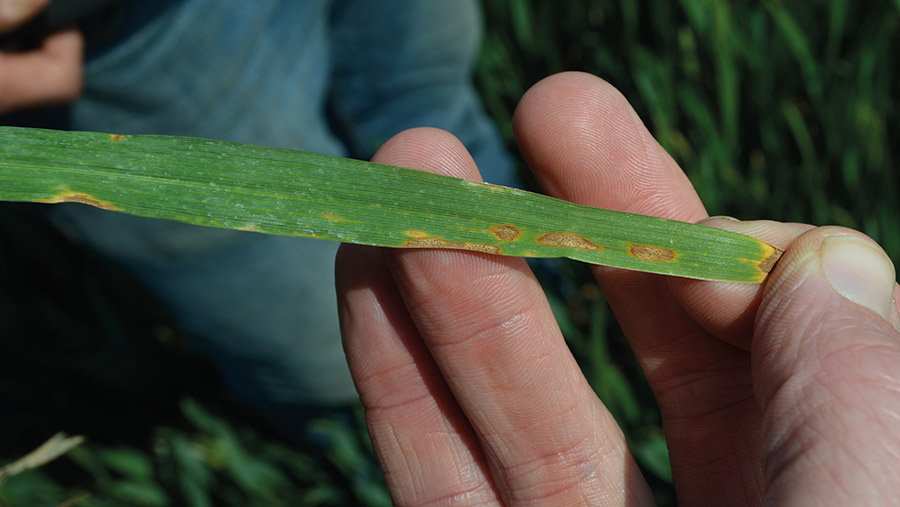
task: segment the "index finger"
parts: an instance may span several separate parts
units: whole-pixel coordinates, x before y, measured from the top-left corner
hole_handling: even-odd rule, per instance
[[[489,255],[471,251],[405,249],[392,251],[391,269],[410,316],[454,398],[474,430],[498,490],[505,492],[504,500],[511,503],[530,501],[552,502],[649,499],[649,491],[612,416],[597,399],[568,350],[539,284],[522,259]],[[446,173],[478,180],[479,176],[462,145],[448,134],[429,130],[412,130],[397,136],[380,149],[374,161]]]

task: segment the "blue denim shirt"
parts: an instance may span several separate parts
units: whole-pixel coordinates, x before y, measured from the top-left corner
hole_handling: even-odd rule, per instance
[[[128,2],[111,34],[87,55],[84,95],[70,109],[69,128],[125,134],[146,133],[195,136],[367,158],[387,139],[406,128],[425,126],[444,128],[459,137],[472,153],[488,182],[513,184],[512,164],[496,129],[484,113],[470,81],[480,43],[481,21],[476,0],[172,0],[152,2]],[[128,267],[166,303],[194,344],[217,364],[225,380],[237,394],[288,428],[293,407],[346,402],[356,396],[341,350],[333,284],[334,243],[202,228],[111,213],[80,205],[55,205],[51,218],[74,239]]]
[[[85,93],[72,110],[70,128],[78,129],[196,136],[290,148],[368,159],[385,140],[408,127],[429,126],[447,129],[459,137],[474,156],[487,180],[499,184],[514,184],[510,161],[496,130],[482,110],[471,84],[472,68],[480,46],[481,20],[476,2],[451,0],[310,0],[298,1],[286,0],[172,0],[166,1],[128,3],[112,46],[102,46],[87,58]]]

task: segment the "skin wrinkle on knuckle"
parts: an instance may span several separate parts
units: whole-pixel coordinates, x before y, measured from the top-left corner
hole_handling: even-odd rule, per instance
[[[402,468],[398,470],[391,466],[381,468],[391,471],[390,475],[386,475],[385,479],[389,484],[392,482],[398,485],[400,491],[407,492],[412,491],[413,499],[422,495],[429,488],[423,482],[424,477],[423,468],[418,453],[412,445],[406,445],[397,432],[395,427],[392,425],[387,428],[388,445],[394,452],[385,452],[384,455],[399,456],[399,462],[402,463]],[[376,441],[376,446],[382,442]],[[397,462],[396,457],[393,462]]]
[[[865,374],[872,370],[872,365],[860,364],[861,361],[878,359],[881,367],[890,370],[893,365],[900,364],[900,349],[894,344],[878,340],[874,341],[858,342],[842,344],[832,347],[816,342],[818,361],[821,365],[821,370],[826,371],[834,370],[833,374],[839,374],[843,371],[851,373],[850,377],[854,379],[867,380]],[[851,317],[830,319],[826,323],[819,324],[838,335],[842,332],[847,334],[864,335],[869,331],[877,336],[883,325],[880,321],[868,321],[861,324],[855,319]]]
[[[524,503],[544,502],[556,497],[558,501],[563,501],[562,496],[579,498],[597,496],[590,494],[592,490],[600,491],[599,475],[610,455],[620,455],[620,450],[597,446],[593,435],[587,435],[583,439],[566,449],[533,458],[529,461],[503,468],[507,483],[511,485],[509,494],[512,501]]]
[[[665,362],[664,358],[672,357],[674,352],[683,348],[682,343],[692,341],[696,335],[695,330],[687,330],[677,334],[673,333],[664,340],[659,340],[654,343],[650,343],[642,344],[641,356],[642,368],[649,381],[654,385],[660,382],[665,382],[669,375],[669,371],[665,366]]]
[[[418,297],[434,295],[452,295],[459,287],[459,280],[467,278],[473,269],[473,256],[481,254],[457,250],[417,250],[412,249],[392,251],[394,262],[390,264],[399,285],[405,286],[408,293]],[[447,277],[447,273],[457,274],[452,280]]]
[[[440,497],[436,499],[431,497],[436,494],[432,481],[439,470],[443,480],[441,486],[449,488],[451,484],[458,490],[446,494],[440,493],[442,497],[452,498],[459,494],[471,498],[478,496],[488,500],[494,498],[492,487],[481,469],[471,459],[455,432],[450,428],[440,432],[432,432],[412,438],[403,439],[392,423],[384,422],[370,426],[374,435],[373,444],[383,452],[378,455],[392,457],[390,462],[401,466],[381,466],[385,471],[385,479],[393,491],[405,496],[393,499],[397,505],[416,505],[443,504]],[[449,452],[447,438],[454,441],[449,443]],[[435,453],[438,448],[444,452]]]
[[[578,398],[567,397],[565,392],[560,393],[561,381],[547,387],[542,382],[532,388],[527,386],[523,389],[508,393],[500,393],[500,397],[494,404],[469,410],[470,417],[498,464],[506,465],[523,460],[523,449],[529,456],[538,455],[558,455],[558,449],[570,447],[566,442],[583,434],[585,428],[592,428],[591,420],[575,426],[575,434],[566,428],[573,418],[570,413],[582,410],[583,405]],[[552,400],[539,406],[526,404],[532,399]]]
[[[881,373],[875,378],[866,379],[865,383],[873,388],[884,392],[887,398],[896,400],[900,399],[900,375],[893,375],[886,373]],[[878,406],[877,409],[883,412],[891,419],[900,422],[900,402],[897,407]],[[899,365],[900,359],[894,359]],[[900,440],[900,433],[896,436]],[[900,452],[900,446],[897,451]]]
[[[798,382],[797,376],[805,372],[829,372],[833,376],[860,368],[847,362],[863,357],[865,349],[874,348],[886,354],[896,353],[897,349],[892,343],[858,343],[836,342],[832,339],[819,339],[823,336],[864,336],[869,333],[879,336],[885,325],[881,321],[864,323],[861,328],[858,320],[852,317],[844,317],[827,315],[823,318],[815,318],[802,310],[791,308],[789,304],[771,317],[772,327],[779,327],[781,321],[791,322],[792,331],[799,334],[791,340],[783,339],[785,343],[771,347],[765,353],[770,357],[767,362],[776,361],[778,371],[791,373],[782,373],[783,379],[774,378],[778,383],[765,389],[756,389],[763,396],[760,400],[764,407],[773,403],[777,396],[784,391],[786,385]],[[777,373],[768,372],[766,378],[772,380]],[[882,353],[867,354],[872,357],[881,357]],[[786,353],[785,349],[789,346],[793,349]],[[792,345],[786,342],[793,341]]]
[[[673,332],[664,340],[660,340],[656,343],[642,344],[641,356],[642,368],[649,381],[655,386],[664,385],[669,382],[678,382],[672,375],[678,371],[667,367],[667,358],[683,356],[682,351],[686,349],[685,343],[695,342],[698,338],[698,333],[705,332],[697,328],[689,328],[678,333]],[[716,348],[693,353],[690,359],[699,369],[733,359],[733,349],[729,348],[723,352],[721,348]]]
[[[507,415],[509,419],[502,430],[494,433],[494,437],[501,440],[504,448],[513,449],[522,444],[521,440],[523,436],[528,440],[530,435],[555,435],[558,428],[566,428],[571,419],[570,414],[576,413],[582,409],[581,398],[573,398],[564,406],[548,406],[539,411],[534,405]],[[557,401],[564,401],[568,399],[561,390],[566,384],[561,382],[541,384],[557,384],[549,387],[557,387],[556,391],[561,391],[557,397],[543,396],[541,398]],[[558,454],[557,447],[571,447],[566,445],[551,444],[546,441],[533,444],[538,446],[550,445],[552,449],[541,454],[547,455]]]
[[[763,451],[763,461],[764,471],[770,494],[783,495],[786,490],[789,497],[796,488],[797,477],[809,476],[818,482],[824,479],[844,492],[849,497],[856,495],[848,488],[846,475],[840,471],[846,467],[837,465],[851,461],[864,470],[870,469],[868,460],[857,455],[855,442],[842,438],[836,439],[821,427],[827,421],[840,418],[840,411],[834,408],[833,404],[824,401],[816,404],[821,410],[804,411],[802,416],[780,430],[780,433],[768,439],[772,443]],[[772,420],[763,420],[765,432],[778,423]],[[868,471],[867,476],[880,476],[885,472],[879,468]],[[852,428],[844,428],[836,433],[846,435]],[[831,413],[832,417],[822,416],[820,412]]]
[[[490,483],[480,471],[473,473],[455,467],[457,472],[453,478],[448,480],[455,485],[452,491],[440,494],[440,496],[434,497],[435,491],[431,484],[422,484],[417,487],[415,505],[496,505],[496,495]],[[466,458],[458,457],[450,461],[454,463],[461,463]],[[473,468],[474,465],[462,468]]]
[[[368,400],[362,401],[361,399],[361,404],[368,414],[375,416],[380,412],[390,412],[410,407],[420,403],[426,402],[431,398],[430,393],[424,393],[416,396],[408,396],[396,401],[391,400],[387,402],[383,402],[383,398],[388,398],[388,396],[383,396],[378,399],[369,401]],[[428,405],[428,402],[423,404]]]
[[[666,391],[665,387],[670,387],[674,389],[680,388],[687,384],[692,384],[697,378],[701,379],[711,373],[734,373],[746,370],[746,364],[744,355],[740,353],[736,353],[733,349],[724,348],[721,352],[714,357],[704,360],[697,361],[697,369],[695,375],[691,376],[682,375],[669,377],[661,375],[654,378],[654,385],[661,389],[661,391]]]
[[[485,478],[479,477],[475,483],[471,485],[465,482],[460,482],[460,486],[454,491],[435,498],[423,498],[415,503],[415,505],[465,506],[476,505],[501,505],[497,500],[497,495],[491,483]],[[421,496],[425,497],[428,493],[432,493],[430,490]]]
[[[820,376],[828,379],[828,383],[822,382],[824,388],[836,400],[835,405],[851,408],[882,428],[885,444],[893,440],[892,445],[900,449],[900,435],[895,432],[896,425],[900,420],[900,402],[895,402],[895,406],[884,405],[861,402],[882,391],[886,400],[896,400],[900,390],[900,378],[887,373],[870,374],[883,368],[891,369],[895,364],[900,364],[900,358],[897,347],[892,344],[875,343],[855,345],[847,349],[837,349],[826,354],[821,360],[822,366]],[[877,360],[879,364],[847,364],[849,360],[856,363],[867,358]],[[843,381],[838,384],[834,384],[835,377],[839,375]],[[895,449],[892,453],[900,457],[900,452]],[[851,373],[841,375],[841,370],[847,370]],[[855,365],[856,369],[851,371]]]
[[[600,489],[600,486],[591,482],[597,471],[608,468],[616,469],[627,452],[623,446],[620,429],[614,422],[597,419],[597,413],[589,412],[582,415],[587,419],[578,424],[571,424],[574,414],[583,410],[585,401],[575,396],[564,407],[550,407],[542,417],[518,428],[497,434],[502,441],[494,445],[498,448],[494,453],[504,483],[519,488],[522,493],[514,497],[522,501],[535,501],[573,489]],[[517,457],[509,449],[522,448],[522,440],[531,441],[530,454]],[[528,435],[556,435],[553,439],[536,441]],[[612,467],[604,466],[614,462]],[[507,452],[497,452],[505,448]],[[567,430],[560,434],[559,429]]]
[[[757,342],[752,351],[754,363],[754,385],[758,401],[762,407],[767,407],[777,393],[790,378],[789,372],[797,371],[799,362],[806,360],[803,348],[810,345],[815,346],[817,338],[822,330],[822,321],[814,318],[808,311],[796,308],[795,303],[781,304],[773,310],[769,310],[764,322],[757,324],[753,340]],[[802,337],[793,339],[778,329],[786,329],[793,333],[799,333]]]
[[[437,353],[448,354],[454,354],[453,349],[469,349],[473,347],[481,348],[482,343],[494,344],[499,339],[505,340],[512,339],[523,333],[528,333],[532,326],[531,312],[529,308],[525,308],[512,314],[486,322],[482,319],[474,320],[469,327],[453,337],[446,336],[434,341],[433,336],[426,338],[429,348]]]
[[[520,275],[523,270],[520,259],[490,255],[458,250],[438,250],[436,251],[402,251],[404,263],[402,270],[404,280],[420,293],[447,292],[460,286],[463,280],[468,285],[482,283],[486,280],[489,287],[493,288],[500,281],[507,285]],[[447,273],[454,273],[454,277],[448,277]],[[519,264],[513,267],[513,263]]]
[[[519,274],[493,271],[478,274],[472,281],[466,282],[465,287],[459,288],[460,280],[438,280],[428,283],[424,294],[421,286],[413,289],[414,308],[423,315],[422,331],[430,346],[441,347],[467,341],[495,333],[501,336],[527,332],[529,323],[534,321],[531,315],[539,311],[535,300],[517,289]],[[448,300],[457,301],[456,293],[462,290],[473,292],[474,296],[453,305],[446,304]],[[457,337],[446,338],[447,330],[455,330]],[[430,338],[439,337],[437,341]]]
[[[800,491],[810,494],[809,488],[801,488],[796,485],[798,477],[810,476],[815,478],[816,482],[824,480],[844,491],[844,493],[851,493],[844,487],[842,474],[836,472],[841,468],[832,466],[840,457],[834,455],[833,449],[826,445],[820,435],[801,424],[792,427],[792,432],[786,434],[780,445],[765,449],[763,455],[763,467],[769,498],[786,495],[790,497]]]
[[[804,378],[795,376],[789,382],[785,383],[773,399],[770,409],[764,414],[762,422],[762,433],[770,445],[764,451],[764,469],[773,476],[780,476],[788,467],[795,466],[802,459],[808,461],[799,465],[809,467],[827,466],[833,461],[829,458],[817,458],[818,449],[843,449],[844,458],[856,459],[846,439],[835,440],[829,433],[826,426],[836,424],[843,425],[843,405],[838,401],[842,396],[831,387],[832,382],[827,372],[820,371],[818,374]],[[850,428],[839,428],[832,433],[845,435]],[[788,398],[783,402],[778,401],[782,397]],[[826,444],[837,444],[832,446]]]
[[[473,295],[470,300],[470,304],[462,307],[470,316],[479,313],[484,313],[484,308],[491,308],[490,314],[504,315],[511,312],[524,313],[536,310],[534,298],[530,297],[531,293],[521,290],[522,277],[517,273],[512,273],[504,271],[492,271],[479,274],[467,282],[466,285]]]
[[[429,506],[479,506],[483,505],[497,506],[502,504],[497,502],[495,494],[489,483],[481,482],[481,483],[466,489],[447,494],[437,498],[424,500],[420,503],[418,502],[414,505]]]
[[[797,444],[797,440],[786,438],[778,445],[770,446],[764,450],[762,459],[764,478],[768,495],[779,488],[782,481],[790,481],[786,474],[787,470],[796,470],[798,466],[807,466],[803,462],[804,449]]]
[[[366,375],[357,376],[357,385],[369,386],[360,393],[361,403],[368,410],[387,410],[399,408],[419,401],[432,395],[425,386],[418,383],[410,382],[416,376],[417,368],[416,364],[402,364],[394,367],[382,369]],[[395,376],[402,371],[403,375],[409,377],[406,381],[400,382]],[[415,391],[409,391],[412,386],[416,387]],[[376,396],[374,392],[383,393]],[[379,386],[373,389],[371,385]]]
[[[743,391],[747,394],[731,396],[726,401],[719,398],[698,400],[696,393],[705,393],[710,391],[708,386],[697,387],[696,383],[691,383],[685,386],[689,393],[670,396],[660,396],[660,409],[666,411],[668,421],[689,420],[706,417],[713,417],[719,414],[723,414],[741,405],[755,399],[750,381],[735,385],[733,389],[735,393]],[[692,406],[691,410],[685,409],[684,406]]]

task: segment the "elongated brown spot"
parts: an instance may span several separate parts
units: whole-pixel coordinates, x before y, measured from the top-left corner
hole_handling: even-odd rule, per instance
[[[115,143],[122,140],[126,137],[128,137],[126,135],[114,134],[109,134],[110,140],[111,143]]]
[[[86,193],[66,190],[48,199],[39,199],[34,202],[51,204],[60,203],[79,203],[88,205],[107,210],[115,211],[119,208],[108,202],[102,201]]]
[[[674,261],[677,256],[676,252],[670,249],[648,245],[633,244],[629,248],[629,254],[638,259],[657,262],[657,261],[666,262]]]
[[[500,254],[501,250],[498,246],[467,242],[452,242],[437,238],[416,238],[408,241],[403,244],[403,248],[442,248],[467,250],[493,254]]]
[[[578,249],[593,251],[599,251],[605,248],[597,245],[580,235],[568,232],[564,233],[550,232],[542,235],[536,239],[539,244],[563,248]]]
[[[428,237],[428,233],[425,233],[427,232],[420,230],[410,229],[405,231],[404,230],[404,234],[409,237],[414,238],[424,238]]]
[[[342,221],[345,220],[337,216],[332,212],[329,211],[322,214],[322,216],[324,219],[334,223],[337,223]]]
[[[760,272],[764,274],[768,274],[774,267],[783,254],[783,250],[774,246],[766,245],[771,249],[771,253],[761,261],[759,261],[757,265]]]
[[[249,232],[259,232],[260,230],[258,224],[249,223],[240,227],[241,232],[242,231]]]
[[[521,234],[521,230],[512,225],[498,225],[490,227],[491,234],[503,241],[515,241]]]

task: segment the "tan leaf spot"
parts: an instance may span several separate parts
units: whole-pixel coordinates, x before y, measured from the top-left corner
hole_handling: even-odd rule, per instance
[[[503,241],[515,241],[521,234],[521,230],[512,225],[495,225],[490,228],[490,232],[497,238]]]
[[[605,248],[597,245],[580,235],[568,232],[564,233],[550,232],[538,237],[536,241],[543,245],[558,247],[563,248],[578,249],[594,251],[599,251]]]
[[[662,262],[668,262],[676,260],[677,255],[675,251],[670,249],[649,245],[644,245],[632,244],[629,249],[629,254],[638,259],[647,261]]]

